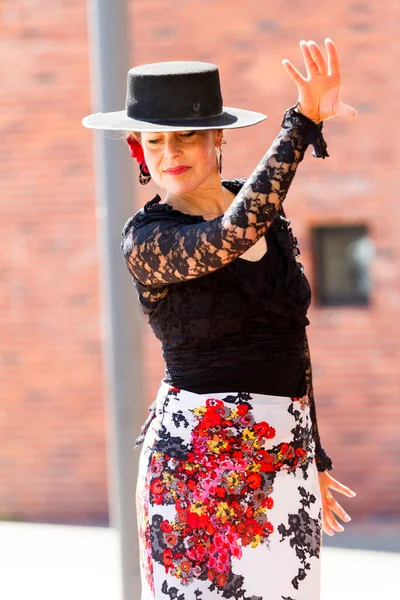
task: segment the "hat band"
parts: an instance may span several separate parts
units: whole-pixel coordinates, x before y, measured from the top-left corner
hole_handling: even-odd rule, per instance
[[[187,123],[199,121],[203,121],[207,119],[211,119],[219,117],[225,113],[222,111],[216,113],[198,116],[191,116],[187,117],[183,116],[166,118],[164,115],[162,118],[150,118],[142,116],[137,116],[131,111],[127,111],[127,117],[140,121],[153,123],[158,124],[165,124],[177,122],[183,122]]]
[[[161,122],[180,121],[188,121],[219,117],[223,114],[222,102],[217,105],[210,106],[210,102],[206,107],[202,107],[201,102],[196,102],[186,107],[178,106],[166,106],[162,112],[162,116],[155,114],[156,110],[140,110],[140,107],[135,103],[131,104],[127,103],[126,108],[127,116],[133,119],[157,123]]]

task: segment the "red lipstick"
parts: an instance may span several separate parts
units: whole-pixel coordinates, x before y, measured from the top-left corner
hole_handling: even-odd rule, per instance
[[[188,169],[189,171],[189,167],[185,166],[178,166],[178,167],[166,169],[165,172],[166,173],[172,175],[179,175],[186,172]]]

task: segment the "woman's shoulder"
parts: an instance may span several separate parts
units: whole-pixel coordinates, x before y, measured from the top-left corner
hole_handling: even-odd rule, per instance
[[[153,198],[148,201],[132,216],[127,220],[122,230],[122,236],[126,235],[131,228],[149,223],[155,220],[164,220],[169,219],[176,220],[183,223],[192,223],[203,222],[204,218],[199,215],[191,215],[178,210],[166,203],[162,203],[160,195],[156,194]],[[238,193],[246,180],[245,178],[239,178],[235,179],[226,179],[222,180],[222,185],[234,193]]]
[[[121,235],[124,237],[132,228],[140,227],[155,221],[162,221],[167,219],[171,219],[181,221],[184,215],[167,204],[161,202],[161,198],[158,194],[148,201],[132,216],[127,220],[122,229]]]
[[[184,213],[174,208],[166,203],[162,203],[160,195],[156,194],[153,198],[148,201],[132,216],[127,220],[122,229],[121,235],[124,237],[132,228],[139,227],[155,221],[174,220],[186,224],[192,224],[206,221],[202,216]],[[223,179],[222,184],[224,187],[236,194],[238,193],[246,182],[248,178],[237,178],[233,179]],[[284,221],[288,221],[285,217],[283,211],[279,210],[277,216]]]

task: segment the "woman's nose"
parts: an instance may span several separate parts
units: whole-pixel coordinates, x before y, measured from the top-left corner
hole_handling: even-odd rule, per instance
[[[171,138],[166,140],[164,146],[164,154],[169,157],[171,157],[175,156],[179,154],[179,144],[176,139]]]

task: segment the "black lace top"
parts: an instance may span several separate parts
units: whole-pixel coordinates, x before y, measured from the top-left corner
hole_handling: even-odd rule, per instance
[[[223,215],[207,222],[202,216],[183,213],[164,203],[158,195],[128,220],[122,231],[122,249],[142,307],[157,338],[161,340],[165,367],[165,381],[184,389],[217,366],[222,374],[244,360],[260,365],[271,363],[303,364],[307,388],[311,403],[311,412],[318,470],[334,468],[320,444],[312,388],[311,365],[305,327],[310,323],[306,315],[311,301],[311,292],[301,264],[296,259],[300,250],[281,205],[309,142],[314,146],[314,156],[328,156],[322,133],[322,123],[317,125],[292,109],[286,111],[280,132],[270,148],[248,180],[223,181],[223,185],[238,194]],[[238,265],[238,258],[263,235],[277,246],[281,259],[275,263],[276,281],[260,280],[256,288]],[[222,390],[235,391],[224,376]],[[265,389],[259,391],[267,394],[272,392]]]

